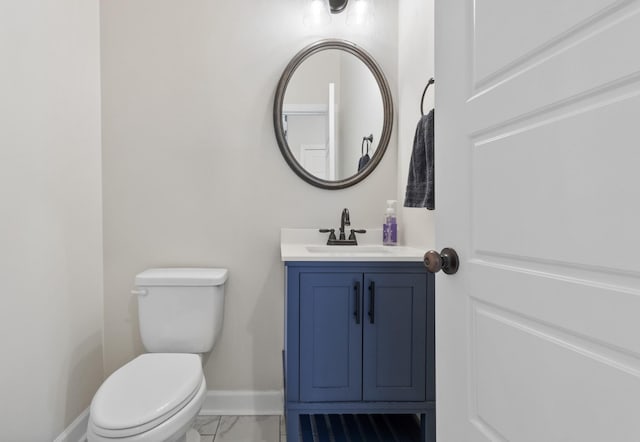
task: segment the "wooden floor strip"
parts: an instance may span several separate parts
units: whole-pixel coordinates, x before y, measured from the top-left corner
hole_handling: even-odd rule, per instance
[[[318,440],[321,441],[333,442],[331,437],[329,428],[326,422],[325,415],[314,415],[315,419]]]
[[[362,437],[359,427],[356,420],[355,415],[351,414],[347,414],[343,416],[345,424],[345,430],[349,436],[351,442],[366,442]]]
[[[370,420],[368,415],[356,415],[356,417],[359,422],[362,429],[365,441],[372,441],[379,442],[379,438],[376,432],[371,420]]]
[[[385,442],[401,442],[397,441],[388,425],[384,415],[374,414],[376,415],[370,415],[370,417],[373,421],[376,427],[377,432],[381,440]]]
[[[300,437],[301,441],[306,442],[313,442],[314,440],[313,435],[310,418],[310,415],[300,415]]]
[[[335,441],[336,442],[350,442],[345,432],[343,423],[340,415],[334,414],[330,414],[329,419],[330,425],[332,429]]]

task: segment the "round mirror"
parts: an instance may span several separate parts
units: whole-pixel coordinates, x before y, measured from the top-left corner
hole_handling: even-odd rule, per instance
[[[351,186],[361,181],[372,172],[382,159],[390,138],[393,121],[393,107],[390,89],[382,70],[369,54],[351,42],[340,40],[322,40],[305,48],[296,55],[287,66],[278,84],[274,105],[274,124],[276,136],[282,155],[296,174],[312,185],[327,189],[339,189]]]

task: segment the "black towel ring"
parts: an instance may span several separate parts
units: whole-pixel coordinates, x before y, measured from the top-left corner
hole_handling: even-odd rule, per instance
[[[367,137],[363,137],[363,138],[361,146],[361,154],[363,157],[365,153],[367,154],[369,153],[369,149],[371,145],[373,142],[373,136],[372,134]],[[366,143],[366,153],[364,149],[365,145],[365,141]]]
[[[421,115],[424,116],[424,112],[423,108],[424,104],[424,99],[427,91],[430,85],[434,84],[435,82],[434,77],[430,78],[424,90],[422,95],[420,107]]]

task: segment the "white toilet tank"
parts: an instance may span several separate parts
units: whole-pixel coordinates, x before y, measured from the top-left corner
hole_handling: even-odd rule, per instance
[[[142,342],[147,351],[153,353],[206,353],[212,349],[220,333],[223,321],[224,299],[224,286],[228,273],[228,269],[216,268],[158,268],[146,270],[135,277],[136,292],[138,299],[139,321]]]

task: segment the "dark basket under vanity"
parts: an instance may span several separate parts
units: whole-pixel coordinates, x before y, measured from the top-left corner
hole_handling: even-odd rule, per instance
[[[341,415],[335,414],[326,414],[324,415],[300,415],[300,431],[299,436],[301,442],[326,442],[330,441],[341,442],[419,442],[424,440],[421,431],[420,421],[416,415],[408,414],[345,414]]]

